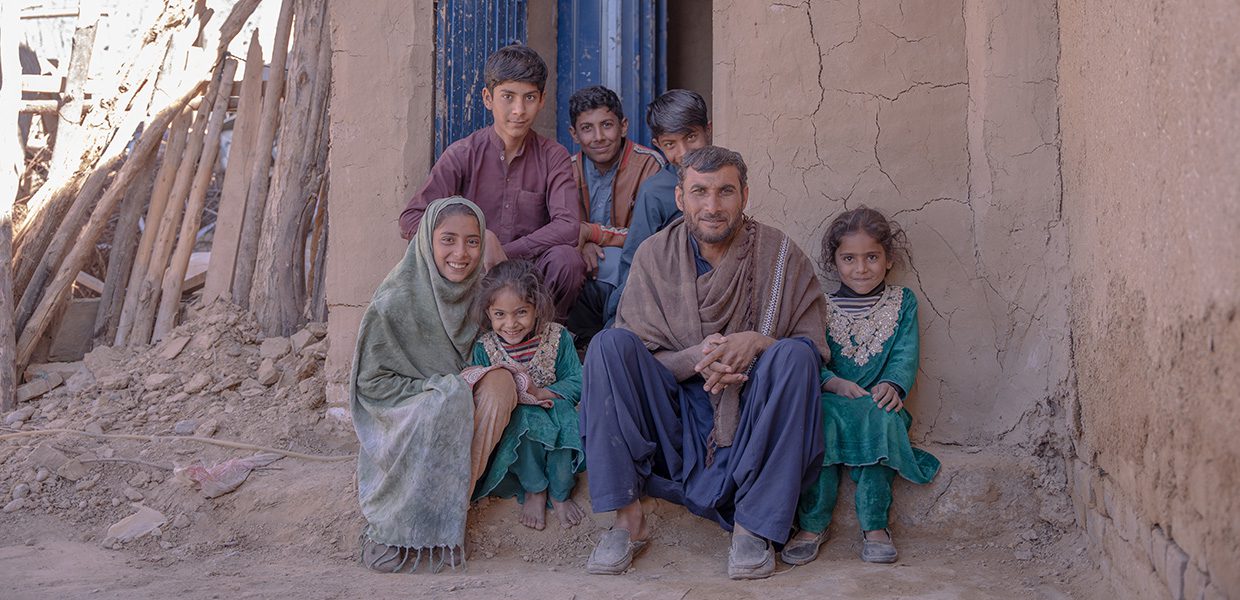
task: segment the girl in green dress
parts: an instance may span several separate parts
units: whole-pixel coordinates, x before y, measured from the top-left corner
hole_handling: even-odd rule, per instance
[[[536,267],[528,261],[512,260],[497,264],[484,278],[475,306],[482,333],[473,348],[472,365],[479,366],[505,365],[514,371],[520,399],[476,488],[473,496],[516,497],[523,507],[519,519],[523,525],[539,530],[545,529],[547,498],[563,526],[570,527],[581,522],[585,512],[571,498],[576,473],[584,468],[584,455],[578,428],[577,406],[581,391],[581,364],[568,330],[553,320],[555,306],[542,286]]]
[[[820,545],[825,542],[842,475],[846,472],[857,483],[855,501],[863,539],[862,559],[868,562],[895,563],[897,552],[888,527],[888,513],[892,499],[892,482],[897,474],[914,483],[928,483],[939,470],[939,459],[912,446],[907,433],[912,420],[903,403],[914,382],[919,360],[917,301],[910,289],[884,283],[898,253],[907,252],[903,230],[875,210],[863,207],[841,213],[824,234],[822,256],[825,270],[837,272],[841,283],[837,291],[828,295],[828,342],[832,357],[823,369],[823,399],[825,454],[821,476],[800,498],[797,516],[799,532],[788,542],[780,556],[788,564],[804,564],[816,559]]]

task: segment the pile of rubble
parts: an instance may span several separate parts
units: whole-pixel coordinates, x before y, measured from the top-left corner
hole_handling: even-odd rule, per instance
[[[250,456],[264,448],[286,453],[345,456],[354,452],[356,443],[350,424],[326,414],[322,368],[328,345],[325,324],[311,323],[293,336],[263,339],[249,314],[223,302],[195,313],[157,345],[138,349],[96,348],[77,363],[32,365],[26,378],[59,386],[5,415],[0,432],[0,501],[5,519],[36,519],[48,516],[74,524],[83,538],[116,549],[134,541],[168,550],[192,539],[186,532],[197,523],[217,523],[227,518],[211,513],[236,501],[207,490],[202,478],[223,474],[241,484],[252,469],[261,474],[244,485],[261,486],[285,473],[315,467],[331,481],[330,488],[349,487],[353,462],[317,463],[287,460],[264,467],[284,454]],[[211,532],[223,544],[245,527],[243,519],[237,527]],[[333,493],[354,504],[354,496],[342,488]],[[354,510],[345,503],[338,510]],[[48,431],[71,430],[81,434]]]

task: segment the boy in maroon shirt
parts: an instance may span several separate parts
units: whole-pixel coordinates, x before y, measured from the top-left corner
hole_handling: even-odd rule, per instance
[[[533,260],[542,274],[544,283],[555,301],[558,319],[563,320],[576,300],[585,279],[586,265],[577,247],[582,215],[569,152],[556,141],[539,136],[532,128],[537,115],[545,104],[546,64],[535,51],[524,45],[509,45],[490,55],[484,69],[483,102],[495,118],[493,124],[451,144],[436,162],[421,190],[413,196],[400,218],[402,236],[407,240],[413,235],[427,205],[437,199],[460,194],[480,206],[487,220],[484,268],[509,258]]]

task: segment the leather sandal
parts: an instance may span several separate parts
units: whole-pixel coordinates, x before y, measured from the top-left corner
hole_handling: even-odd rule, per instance
[[[603,533],[587,561],[586,569],[589,574],[618,575],[623,573],[631,566],[634,559],[648,544],[648,540],[632,540],[630,531],[624,529],[612,529]]]
[[[809,540],[793,538],[789,540],[780,553],[780,557],[784,563],[791,565],[803,565],[814,561],[818,555],[821,547],[828,539],[829,535],[828,530],[817,533],[814,538]]]
[[[774,553],[770,542],[762,538],[748,534],[738,533],[733,531],[729,553],[728,572],[729,578],[734,580],[751,579],[760,579],[768,577],[773,573],[775,565]]]
[[[890,530],[885,528],[888,535],[889,541],[873,541],[866,538],[863,530],[862,535],[863,545],[861,553],[861,559],[866,562],[875,563],[888,564],[896,562],[898,555],[897,550],[894,544],[894,539],[891,535]]]

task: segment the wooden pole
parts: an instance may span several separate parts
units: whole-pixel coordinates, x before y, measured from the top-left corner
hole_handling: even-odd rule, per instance
[[[159,112],[140,138],[131,155],[133,159],[126,163],[121,169],[112,185],[100,200],[95,211],[70,252],[56,277],[49,285],[42,300],[22,332],[17,345],[17,363],[19,367],[24,366],[29,360],[39,339],[46,330],[54,311],[65,299],[73,281],[93,253],[95,244],[108,222],[108,218],[136,173],[143,157],[156,149],[170,121],[203,89],[200,81],[172,104]]]
[[[144,206],[151,194],[156,172],[153,168],[158,150],[150,154],[139,168],[139,177],[127,191],[121,204],[108,258],[106,274],[92,334],[94,346],[111,343],[115,335],[127,284],[135,258],[140,233],[138,225]]]
[[[203,296],[204,301],[208,303],[219,298],[231,298],[231,286],[241,228],[246,202],[245,198],[255,145],[258,120],[261,116],[262,102],[262,77],[265,66],[257,28],[251,36],[240,93],[240,97],[229,151],[227,168],[223,181]]]
[[[258,251],[250,301],[260,327],[269,335],[289,335],[304,321],[305,289],[305,239],[302,228],[307,201],[318,190],[317,163],[321,128],[326,110],[330,85],[330,41],[327,36],[325,0],[297,0],[297,34],[293,44],[293,55],[282,113],[279,148]]]
[[[160,222],[166,209],[173,184],[186,147],[188,132],[193,113],[185,108],[172,124],[168,142],[165,146],[164,159],[157,174],[146,218],[146,227],[142,234],[129,275],[114,341],[115,346],[126,346],[137,308],[142,279],[149,267],[152,252]]]
[[[17,108],[21,101],[21,80],[20,76],[18,10],[12,2],[0,2],[0,410],[7,413],[15,408],[17,383],[15,333],[12,279],[12,214],[24,157],[20,144],[20,129]]]
[[[202,153],[208,117],[213,100],[213,92],[219,87],[219,70],[212,79],[205,96],[198,109],[187,142],[187,150],[178,169],[168,202],[159,224],[146,272],[138,283],[140,287],[131,330],[128,335],[128,342],[130,346],[149,343],[159,302],[160,286],[172,249],[198,161]]]
[[[190,193],[180,230],[179,241],[173,254],[171,263],[163,278],[161,299],[153,330],[153,342],[162,339],[175,325],[175,319],[179,308],[183,282],[200,224],[208,187],[213,175],[215,162],[219,150],[220,136],[238,63],[235,59],[227,58],[223,61],[218,87],[214,92],[215,100],[206,129],[204,146]]]
[[[254,159],[249,179],[244,220],[242,225],[232,286],[232,296],[235,303],[244,307],[248,307],[266,204],[272,160],[271,150],[279,124],[281,99],[284,93],[285,72],[293,14],[294,0],[283,0],[278,18],[272,60],[254,152]]]
[[[15,322],[17,331],[21,331],[41,298],[44,286],[57,269],[76,238],[77,234],[84,225],[96,203],[103,194],[112,173],[124,160],[123,155],[118,154],[111,157],[88,177],[61,224],[52,237],[52,241],[40,256],[18,301]]]

